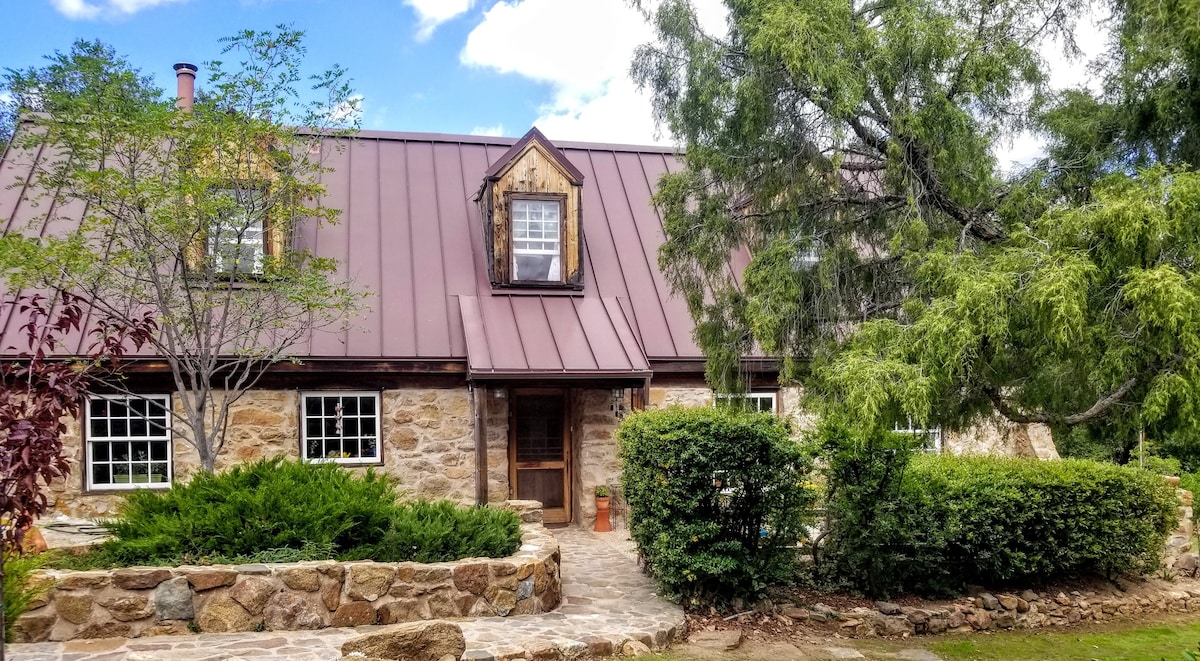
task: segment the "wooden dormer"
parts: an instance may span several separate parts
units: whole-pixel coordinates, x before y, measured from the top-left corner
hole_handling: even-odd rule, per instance
[[[582,249],[582,194],[583,175],[538,129],[533,128],[489,167],[477,198],[484,223],[484,234],[490,279],[495,288],[552,288],[583,289]]]

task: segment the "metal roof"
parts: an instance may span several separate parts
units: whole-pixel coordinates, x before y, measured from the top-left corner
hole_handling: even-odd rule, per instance
[[[324,203],[343,211],[337,224],[301,224],[298,245],[339,261],[340,275],[352,278],[368,295],[348,329],[314,332],[308,344],[294,352],[301,357],[374,360],[401,359],[466,360],[470,352],[472,373],[556,372],[640,374],[648,369],[647,360],[692,360],[704,357],[691,338],[693,323],[683,300],[672,295],[658,267],[657,250],[663,240],[662,222],[650,200],[660,175],[682,168],[675,156],[663,148],[577,143],[555,144],[583,178],[584,288],[573,296],[549,293],[513,297],[511,291],[493,294],[485,262],[483,222],[472,199],[487,173],[518,140],[492,137],[371,132],[346,139],[327,139],[322,147],[328,196]],[[8,228],[45,212],[31,206],[25,189],[29,155],[10,148],[0,163],[0,210]],[[0,322],[5,334],[14,329],[15,320],[8,314]],[[492,331],[515,322],[516,332]]]

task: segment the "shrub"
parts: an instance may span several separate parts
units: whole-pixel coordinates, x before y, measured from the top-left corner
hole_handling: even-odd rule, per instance
[[[931,456],[925,454],[899,466],[902,476],[890,485],[866,527],[864,513],[855,509],[869,501],[846,497],[845,484],[832,487],[829,509],[831,530],[829,565],[837,576],[878,596],[894,591],[946,592],[959,590],[967,583],[987,584],[1026,583],[1091,572],[1109,575],[1150,570],[1157,565],[1166,535],[1177,526],[1177,502],[1173,492],[1160,477],[1147,471],[1084,460],[1044,461],[1020,458]]]
[[[357,559],[442,561],[471,556],[507,556],[519,546],[519,517],[511,512],[465,508],[450,502],[400,503],[394,481],[369,469],[360,475],[334,464],[315,464],[277,458],[240,465],[220,474],[201,473],[186,484],[177,484],[167,491],[136,491],[127,495],[116,519],[105,525],[114,537],[89,556],[60,558],[57,565],[75,568],[147,564],[278,562],[346,557]]]
[[[12,635],[12,628],[17,618],[27,610],[32,602],[44,593],[48,586],[32,584],[29,579],[34,572],[42,566],[43,560],[41,556],[20,554],[15,552],[4,551],[2,562],[3,586],[2,592],[4,624],[3,639],[10,642]]]
[[[804,535],[817,489],[808,480],[812,459],[789,439],[786,424],[770,415],[738,413],[722,409],[675,409],[639,412],[626,418],[617,432],[623,466],[622,482],[629,509],[631,533],[650,573],[659,581],[665,593],[694,605],[756,594],[771,583],[791,575],[795,552],[792,548]]]
[[[484,507],[465,508],[449,501],[430,502],[418,500],[401,504],[395,511],[389,526],[378,542],[357,547],[342,555],[345,560],[370,559],[389,562],[413,561],[420,562],[440,562],[469,557],[502,557],[516,553],[520,539],[520,517],[511,511]]]

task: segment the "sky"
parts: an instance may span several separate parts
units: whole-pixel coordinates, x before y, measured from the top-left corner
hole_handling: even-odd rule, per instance
[[[220,58],[219,39],[245,29],[267,29],[284,23],[306,32],[307,65],[314,73],[336,62],[348,69],[362,106],[362,129],[519,136],[535,125],[551,139],[636,144],[672,144],[671,136],[656,131],[648,98],[628,77],[633,48],[652,39],[651,30],[625,0],[3,0],[1,10],[8,27],[0,57],[0,69],[38,66],[55,50],[67,51],[75,38],[99,39],[111,45],[168,92],[175,90],[173,63],[184,61],[200,65],[199,83],[203,86],[205,61]],[[1056,52],[1048,52],[1054,84],[1061,87],[1086,84],[1085,60],[1067,62]],[[1026,161],[1040,153],[1041,142],[1030,135],[997,146],[1001,161]],[[719,32],[725,17],[719,0],[693,0],[704,27]],[[1086,54],[1098,53],[1104,37],[1098,25],[1086,24],[1077,37]]]

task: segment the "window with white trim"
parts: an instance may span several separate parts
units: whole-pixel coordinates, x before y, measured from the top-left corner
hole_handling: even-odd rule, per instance
[[[311,392],[302,394],[302,445],[303,457],[310,461],[325,461],[341,463],[376,463],[380,461],[379,428],[379,394],[375,392]]]
[[[512,279],[516,281],[539,282],[562,282],[561,253],[561,202],[557,200],[529,199],[516,198],[511,201],[512,219]]]
[[[265,250],[265,231],[263,215],[258,209],[260,193],[256,188],[241,189],[224,189],[215,191],[221,208],[218,219],[213,223],[208,247],[216,272],[224,274],[256,275],[262,273]]]
[[[915,426],[912,419],[908,418],[905,425],[901,425],[898,421],[894,425],[893,431],[898,433],[924,437],[925,441],[923,449],[928,452],[940,453],[942,449],[942,431],[940,426],[926,429]]]
[[[776,394],[772,392],[751,392],[749,393],[734,394],[716,393],[714,399],[714,406],[733,408],[744,411],[776,414]]]
[[[124,395],[100,395],[89,398],[85,425],[87,432],[86,463],[87,488],[94,489],[166,488],[170,486],[172,470],[172,448],[169,395],[128,396]]]

